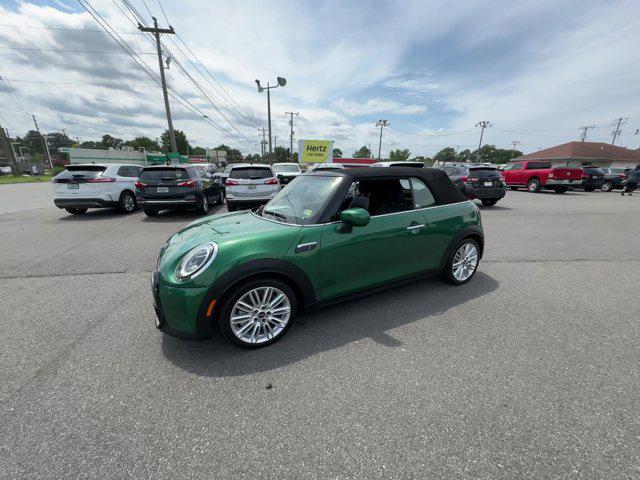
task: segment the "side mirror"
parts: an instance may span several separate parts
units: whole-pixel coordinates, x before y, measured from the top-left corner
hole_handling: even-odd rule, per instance
[[[360,208],[351,208],[341,212],[340,217],[342,223],[339,227],[338,231],[342,233],[347,233],[351,232],[354,226],[366,226],[370,221],[370,215],[367,210]]]

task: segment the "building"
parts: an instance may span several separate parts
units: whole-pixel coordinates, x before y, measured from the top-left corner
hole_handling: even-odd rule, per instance
[[[631,168],[640,163],[640,150],[634,150],[605,143],[599,142],[581,142],[575,141],[552,147],[515,158],[511,161],[545,160],[550,161],[560,161],[570,163],[575,163],[579,162],[584,166],[589,165],[601,167],[616,167]]]

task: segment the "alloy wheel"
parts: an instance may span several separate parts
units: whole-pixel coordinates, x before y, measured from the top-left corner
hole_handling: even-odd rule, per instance
[[[230,326],[233,333],[241,342],[252,344],[261,344],[272,340],[280,335],[286,327],[291,317],[291,304],[286,294],[277,288],[273,287],[259,287],[248,291],[238,299],[231,310],[230,321]]]
[[[128,193],[125,193],[123,197],[123,201],[122,205],[124,210],[127,212],[133,212],[135,208],[135,201],[132,195]]]
[[[452,264],[453,275],[456,280],[460,282],[463,282],[470,278],[476,270],[478,262],[478,250],[474,243],[464,243],[458,250],[455,255]]]

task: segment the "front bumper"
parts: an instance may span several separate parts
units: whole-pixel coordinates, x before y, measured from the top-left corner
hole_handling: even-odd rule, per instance
[[[55,198],[54,201],[55,206],[59,208],[106,208],[118,206],[118,201],[108,200],[97,197],[88,197],[86,198]]]
[[[190,288],[166,285],[159,282],[159,272],[155,271],[152,275],[152,286],[153,300],[156,317],[156,327],[164,333],[178,338],[194,340],[201,340],[211,338],[212,334],[212,321],[213,311],[208,312],[202,310],[203,300],[207,297],[208,288]]]

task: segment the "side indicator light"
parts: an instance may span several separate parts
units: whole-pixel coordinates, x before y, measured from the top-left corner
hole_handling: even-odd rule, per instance
[[[216,302],[216,300],[212,300],[207,310],[206,315],[208,317],[210,317],[214,309]]]

